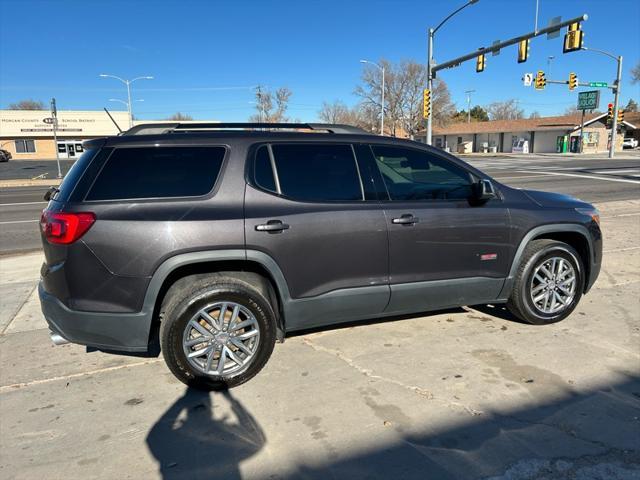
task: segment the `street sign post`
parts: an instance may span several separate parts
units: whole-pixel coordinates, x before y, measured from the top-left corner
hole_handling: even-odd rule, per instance
[[[600,91],[595,90],[593,91],[579,92],[578,97],[577,110],[594,110],[599,107]]]
[[[606,82],[589,82],[589,86],[592,87],[602,88],[606,88],[608,87],[608,83]]]
[[[579,143],[578,144],[579,152],[582,153],[583,151],[584,119],[586,110],[594,110],[598,108],[599,104],[600,94],[600,90],[592,90],[594,91],[578,92],[578,100],[577,109],[582,111],[581,120]]]

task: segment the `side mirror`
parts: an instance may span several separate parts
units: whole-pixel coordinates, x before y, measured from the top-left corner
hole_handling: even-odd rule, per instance
[[[487,179],[481,179],[476,185],[476,199],[480,201],[487,201],[491,199],[498,198],[494,187],[491,181]]]

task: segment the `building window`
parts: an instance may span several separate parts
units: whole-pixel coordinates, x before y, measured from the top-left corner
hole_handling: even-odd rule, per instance
[[[462,137],[458,136],[460,137],[457,137],[457,143],[458,145],[462,143]]]
[[[35,140],[24,140],[15,140],[15,149],[16,153],[36,153],[35,144]]]

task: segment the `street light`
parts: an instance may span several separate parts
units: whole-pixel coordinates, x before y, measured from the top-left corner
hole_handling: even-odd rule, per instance
[[[433,54],[433,41],[435,33],[452,17],[468,6],[476,3],[480,0],[468,0],[466,3],[450,14],[435,28],[429,28],[428,33],[427,75],[427,87],[431,92],[432,88],[432,68],[434,63]],[[432,117],[433,107],[429,112],[427,120],[427,130],[426,141],[430,146],[432,143]]]
[[[384,125],[385,103],[385,67],[378,64],[374,62],[362,59],[360,63],[373,65],[381,71],[382,75],[381,110],[381,120],[380,135],[384,135]]]
[[[129,103],[123,100],[111,98],[110,100],[108,101],[121,103],[127,107],[127,111],[129,108]],[[144,99],[137,99],[133,101],[136,102],[144,102]]]
[[[153,76],[143,76],[134,78],[130,80],[121,78],[117,76],[108,74],[100,74],[99,76],[103,78],[113,78],[118,80],[125,84],[127,88],[127,95],[128,101],[127,105],[129,118],[129,127],[132,128],[133,126],[133,120],[131,100],[131,84],[138,80],[145,79],[150,80],[154,78]]]
[[[621,86],[622,64],[623,56],[616,56],[608,52],[601,50],[592,48],[582,47],[582,50],[595,52],[609,57],[617,62],[617,71],[614,100],[614,109],[612,123],[611,139],[608,158],[614,158],[616,136],[617,132],[617,125],[619,106],[619,95]]]

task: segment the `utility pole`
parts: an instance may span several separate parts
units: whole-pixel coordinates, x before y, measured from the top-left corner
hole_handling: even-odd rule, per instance
[[[57,129],[58,123],[56,102],[55,98],[52,98],[50,104],[51,115],[53,120],[52,127],[54,139],[56,157],[58,174],[57,175],[58,178],[62,178],[62,174],[61,170],[59,154],[57,138]]]
[[[470,111],[471,97],[471,93],[473,93],[476,91],[474,90],[468,90],[464,92],[467,96],[467,123],[470,123],[471,118]]]
[[[258,104],[260,124],[264,122],[263,117],[263,111],[262,92],[261,87],[259,84],[256,88],[257,106]]]

